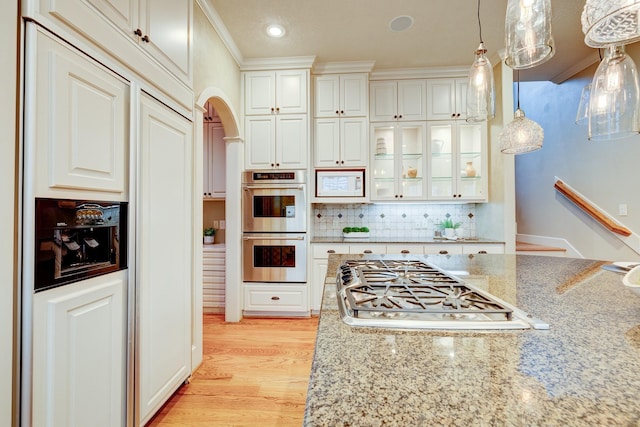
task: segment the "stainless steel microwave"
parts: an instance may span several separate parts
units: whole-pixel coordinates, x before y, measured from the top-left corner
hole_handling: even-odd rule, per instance
[[[316,189],[315,198],[365,198],[365,169],[336,169],[334,170],[316,170],[315,179]]]

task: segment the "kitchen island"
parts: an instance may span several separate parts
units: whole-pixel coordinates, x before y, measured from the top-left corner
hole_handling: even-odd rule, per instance
[[[343,260],[377,257],[373,255],[330,255],[303,425],[310,426],[633,426],[640,425],[640,298],[622,286],[620,275],[600,269],[602,261],[540,256],[483,254],[479,255],[432,255],[415,257],[443,269],[549,324],[549,330],[470,331],[377,329],[347,326],[340,318],[336,299],[335,272]],[[402,257],[386,254],[387,259]]]

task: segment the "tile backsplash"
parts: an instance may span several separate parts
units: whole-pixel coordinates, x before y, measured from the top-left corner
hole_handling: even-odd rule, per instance
[[[433,237],[436,230],[440,230],[438,223],[447,218],[451,218],[454,223],[461,223],[460,228],[456,230],[459,237],[471,238],[476,237],[475,204],[312,204],[312,220],[313,236],[318,237],[337,237],[342,236],[342,229],[348,226],[361,227],[365,226],[369,228],[371,237],[395,237],[400,236],[423,237]]]

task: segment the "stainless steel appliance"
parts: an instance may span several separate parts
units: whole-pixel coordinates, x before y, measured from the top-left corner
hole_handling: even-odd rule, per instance
[[[35,277],[34,290],[39,291],[82,280],[91,277],[127,268],[127,203],[79,200],[37,198],[35,209],[36,230],[35,235]]]
[[[295,232],[306,233],[306,171],[271,171],[259,172],[244,172],[243,179],[243,207],[244,211],[243,232],[280,232],[284,233]]]
[[[351,198],[365,198],[365,173],[364,169],[339,169],[337,170],[316,170],[315,175],[316,192],[315,193],[316,198],[330,198],[334,197]]]
[[[338,268],[336,281],[338,304],[342,319],[348,324],[356,326],[367,326],[412,329],[492,329],[548,329],[549,325],[528,315],[520,310],[438,268],[431,264],[418,259],[360,259],[346,261]]]
[[[288,283],[292,282],[305,283],[307,278],[306,267],[307,244],[306,237],[307,223],[306,210],[306,171],[253,171],[244,173],[243,178],[243,282],[273,282]]]

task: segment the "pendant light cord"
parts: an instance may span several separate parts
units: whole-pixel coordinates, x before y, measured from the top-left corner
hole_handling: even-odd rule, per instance
[[[477,16],[479,29],[479,33],[480,43],[483,43],[482,35],[482,31],[480,15],[480,1],[482,0],[478,0],[477,12]]]
[[[519,70],[517,70],[517,109],[520,109],[520,104],[519,100],[520,96],[520,85]]]

